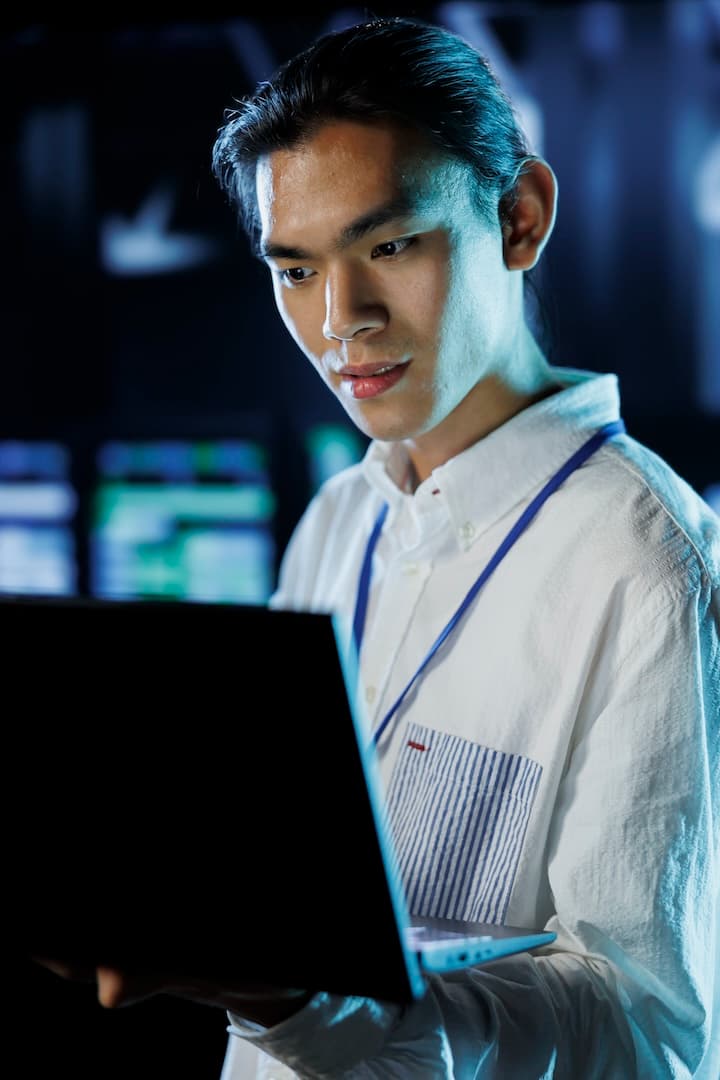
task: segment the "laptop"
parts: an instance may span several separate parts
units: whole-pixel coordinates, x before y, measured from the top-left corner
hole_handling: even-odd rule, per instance
[[[447,972],[552,943],[556,934],[542,929],[415,918],[407,909],[373,755],[354,689],[355,670],[343,647],[347,637],[335,614],[272,610],[262,605],[150,600],[110,600],[7,595],[0,598],[9,832],[5,881],[12,884],[15,943],[25,956],[52,956],[89,966],[102,963],[134,972],[160,972],[315,989],[405,1003],[423,996],[426,972]]]

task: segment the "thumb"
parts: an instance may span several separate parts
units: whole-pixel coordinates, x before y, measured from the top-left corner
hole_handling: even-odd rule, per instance
[[[131,977],[115,969],[99,966],[96,970],[97,992],[98,1001],[105,1008],[114,1008],[131,1004],[159,993],[161,990],[156,981],[137,977]]]

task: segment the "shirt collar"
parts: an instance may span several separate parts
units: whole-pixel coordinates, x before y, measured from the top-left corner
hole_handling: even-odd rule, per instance
[[[526,408],[470,447],[438,468],[409,496],[402,489],[408,466],[407,452],[400,443],[371,441],[363,461],[363,471],[369,483],[390,505],[389,522],[408,500],[415,501],[417,513],[425,507],[436,512],[439,500],[445,507],[462,548],[468,548],[477,536],[537,489],[601,426],[619,418],[620,402],[617,376],[569,368],[551,368],[553,377],[562,389]]]

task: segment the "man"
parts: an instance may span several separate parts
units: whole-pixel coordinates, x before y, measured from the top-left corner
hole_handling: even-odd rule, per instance
[[[549,164],[529,151],[509,104],[485,63],[469,45],[438,27],[390,18],[325,36],[229,113],[214,149],[214,168],[270,272],[278,311],[291,336],[370,443],[363,462],[330,479],[308,507],[285,553],[273,605],[338,611],[354,623],[361,677],[410,909],[415,913],[548,927],[558,934],[552,946],[451,975],[429,977],[426,997],[408,1009],[312,991],[133,983],[117,972],[97,972],[101,1002],[109,1006],[162,990],[226,1008],[231,1025],[223,1080],[240,1080],[246,1047],[262,1049],[267,1075],[354,1077],[644,1078],[718,1075],[717,1038],[711,1015],[717,1000],[718,735],[720,708],[720,524],[709,508],[667,465],[622,430],[616,377],[549,366],[524,315],[524,282],[550,238],[556,213],[557,182]]]

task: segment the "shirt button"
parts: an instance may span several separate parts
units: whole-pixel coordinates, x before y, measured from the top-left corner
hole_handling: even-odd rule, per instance
[[[419,569],[419,565],[416,563],[404,563],[402,567],[403,573],[407,575],[414,575],[418,573]]]
[[[374,686],[367,686],[365,694],[366,700],[368,704],[372,704],[376,697],[377,691]]]
[[[475,528],[472,522],[468,521],[460,526],[459,533],[462,539],[469,540],[475,535]]]

